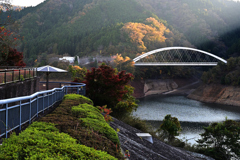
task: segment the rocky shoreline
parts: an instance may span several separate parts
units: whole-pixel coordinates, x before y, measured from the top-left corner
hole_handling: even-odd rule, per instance
[[[135,87],[134,96],[136,98],[142,98],[151,95],[159,94],[160,95],[184,95],[188,98],[203,102],[210,103],[224,104],[225,105],[240,106],[240,87],[223,85],[219,84],[209,84],[211,85],[204,84],[198,80],[194,79],[187,80],[185,79],[169,79],[165,80],[151,80],[132,82],[131,86]]]
[[[188,98],[203,102],[210,103],[224,104],[227,105],[240,106],[240,87],[232,86],[228,86],[217,84],[211,84],[209,85],[203,84],[195,90],[190,94],[187,96]]]

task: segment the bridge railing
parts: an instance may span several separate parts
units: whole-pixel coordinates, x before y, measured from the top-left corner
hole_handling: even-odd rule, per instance
[[[11,83],[19,81],[23,81],[23,80],[32,78],[37,76],[37,69],[35,68],[13,68],[9,69],[0,69],[0,85],[4,84]]]
[[[62,100],[65,94],[71,93],[75,93],[83,95],[85,95],[86,85],[82,83],[69,83],[75,85],[68,86],[64,86],[60,88],[55,88],[51,90],[47,90],[38,92],[29,96],[25,96],[21,97],[13,98],[2,100],[0,100],[0,137],[6,136],[6,138],[8,137],[8,133],[9,133],[15,129],[19,128],[20,131],[22,126],[22,125],[28,122],[30,124],[33,118],[38,117],[39,113],[43,112],[53,106],[56,102],[58,102]]]

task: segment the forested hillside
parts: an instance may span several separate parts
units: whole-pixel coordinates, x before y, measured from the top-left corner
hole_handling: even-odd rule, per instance
[[[163,0],[138,0],[144,7],[150,11],[154,12],[156,15],[165,20],[171,25],[186,36],[187,40],[199,49],[205,50],[226,58],[234,52],[232,46],[232,52],[228,52],[228,48],[235,44],[240,37],[239,31],[240,25],[240,3],[224,0],[173,0],[169,1]]]
[[[33,65],[32,62],[40,55],[52,54],[52,53],[61,55],[67,53],[71,55],[88,56],[96,54],[109,55],[119,53],[126,55],[132,58],[143,52],[163,47],[177,46],[194,47],[207,51],[226,58],[234,55],[239,57],[240,53],[239,47],[240,45],[240,15],[240,3],[224,0],[173,0],[169,1],[165,0],[98,0],[48,0],[35,7],[26,8],[20,11],[14,11],[11,17],[17,20],[15,26],[19,25],[18,29],[14,29],[12,25],[10,28],[25,38],[18,47],[19,51],[24,51],[24,56],[27,61],[28,65]],[[8,13],[5,13],[1,15],[4,19]]]

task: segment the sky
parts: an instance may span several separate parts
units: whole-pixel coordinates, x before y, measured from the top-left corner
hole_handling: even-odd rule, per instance
[[[45,0],[10,0],[12,1],[12,5],[27,6],[35,6],[44,1]],[[240,1],[240,0],[232,0],[235,1]]]
[[[27,6],[35,6],[44,1],[46,0],[11,0],[12,4],[12,5]],[[240,1],[240,0],[232,0],[235,1]]]
[[[11,0],[11,4],[13,5],[26,6],[35,6],[44,1],[46,0]]]

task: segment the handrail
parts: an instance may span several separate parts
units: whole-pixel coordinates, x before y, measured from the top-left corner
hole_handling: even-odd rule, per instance
[[[28,79],[33,78],[37,76],[37,68],[19,68],[15,69],[14,68],[10,69],[0,69],[0,85],[2,84],[13,83],[11,82],[22,81],[24,79]]]
[[[44,110],[48,109],[53,106],[56,102],[61,101],[65,94],[71,93],[75,93],[83,95],[85,95],[86,91],[86,84],[80,83],[66,82],[68,83],[75,84],[71,86],[64,86],[60,88],[54,88],[54,89],[37,92],[33,94],[32,95],[19,97],[0,100],[0,137],[4,136],[5,135],[7,139],[7,137],[9,132],[19,127],[19,130],[21,130],[21,126],[27,122],[31,123],[31,121],[34,117],[38,116],[38,114],[42,112],[44,113]],[[70,88],[72,89],[67,89]]]

